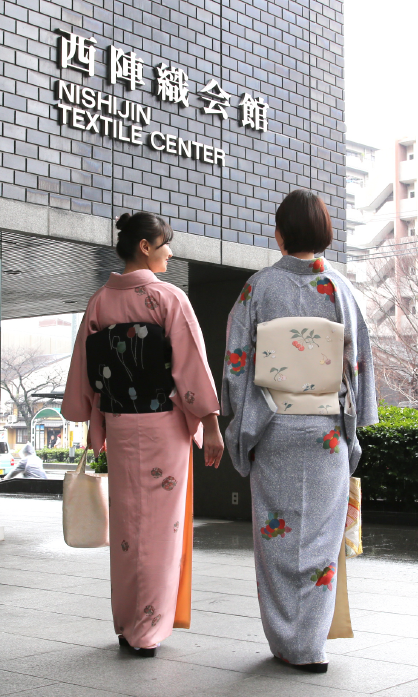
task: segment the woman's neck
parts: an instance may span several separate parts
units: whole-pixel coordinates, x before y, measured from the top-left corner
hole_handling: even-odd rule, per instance
[[[314,253],[312,252],[298,252],[300,253],[295,253],[290,255],[303,260],[310,260],[314,258]]]
[[[282,250],[281,248],[282,255],[285,256],[291,256],[304,260],[310,260],[314,258],[314,253],[312,252],[299,252],[291,254],[289,254],[286,250]]]
[[[121,273],[125,274],[140,270],[150,270],[146,260],[136,260],[134,261],[129,261],[126,263],[124,271]]]

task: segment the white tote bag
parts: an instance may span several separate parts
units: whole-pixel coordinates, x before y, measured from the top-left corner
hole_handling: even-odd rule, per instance
[[[95,548],[109,545],[109,517],[108,494],[108,474],[86,474],[85,470],[87,458],[87,450],[86,448],[75,472],[67,471],[64,478],[63,489],[63,524],[64,540],[68,546],[80,548]]]

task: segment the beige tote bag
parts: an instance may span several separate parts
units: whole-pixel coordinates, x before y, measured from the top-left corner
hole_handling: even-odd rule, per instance
[[[64,539],[67,545],[78,548],[95,548],[109,545],[109,518],[108,495],[108,474],[86,474],[87,449],[86,448],[75,472],[67,471],[64,478],[63,489],[63,525]]]

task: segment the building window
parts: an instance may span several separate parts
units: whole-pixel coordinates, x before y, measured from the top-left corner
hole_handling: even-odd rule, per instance
[[[414,154],[409,154],[408,158],[409,160],[413,160],[414,158]]]
[[[26,428],[20,428],[16,429],[16,443],[19,444],[24,444],[28,442],[28,429]]]
[[[416,315],[416,308],[414,304],[411,309],[411,311],[412,315]]]
[[[409,193],[409,197],[412,198],[416,197],[415,196],[415,191],[410,191]]]
[[[409,231],[409,236],[415,236],[415,228],[410,228]]]

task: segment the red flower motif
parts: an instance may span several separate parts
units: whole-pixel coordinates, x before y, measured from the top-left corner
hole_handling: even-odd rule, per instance
[[[248,346],[246,346],[242,349],[237,347],[234,352],[227,351],[227,354],[225,358],[228,366],[231,366],[230,372],[234,375],[239,375],[245,372],[245,369],[247,357]]]
[[[163,488],[168,491],[169,491],[173,490],[177,483],[176,479],[172,476],[168,476],[163,480],[162,484],[162,488]]]
[[[130,338],[134,338],[136,333],[134,327],[130,327],[127,331],[127,336]]]
[[[245,307],[247,301],[248,301],[251,296],[252,289],[251,285],[247,284],[246,284],[240,296],[239,303],[243,303]]]
[[[332,303],[335,303],[335,297],[336,287],[334,283],[328,278],[317,279],[316,283],[317,291],[323,295],[327,295]],[[316,282],[311,282],[314,283]]]
[[[151,295],[147,295],[145,302],[146,307],[151,310],[155,310],[159,305],[159,304],[155,297]]]
[[[324,449],[329,450],[330,454],[339,453],[339,445],[341,433],[339,427],[334,428],[328,433],[323,433],[322,437],[317,439],[316,443],[322,443]]]
[[[186,402],[189,404],[193,404],[195,401],[195,393],[191,391],[187,391],[189,392],[186,392],[184,397]]]
[[[324,259],[322,258],[318,258],[312,263],[308,266],[313,270],[314,273],[320,273],[324,272],[325,268]]]

